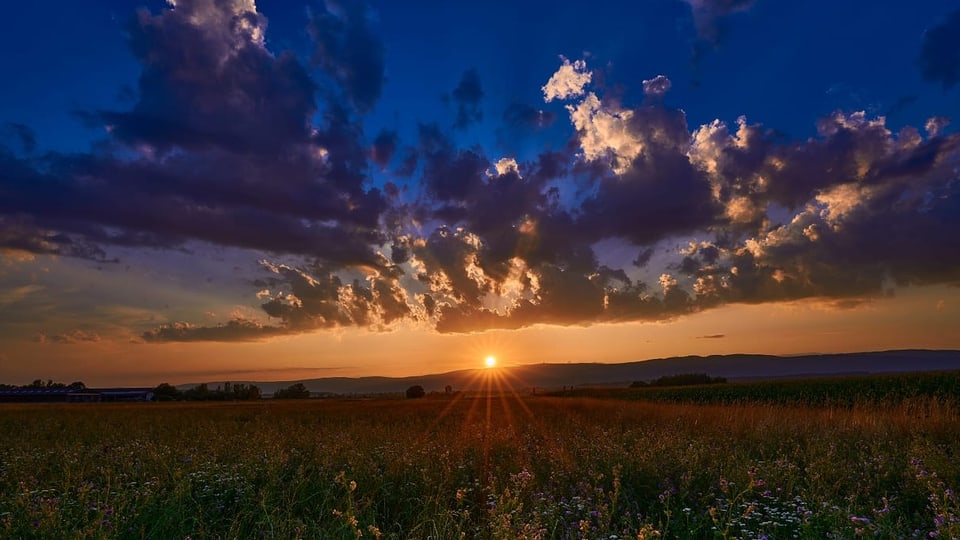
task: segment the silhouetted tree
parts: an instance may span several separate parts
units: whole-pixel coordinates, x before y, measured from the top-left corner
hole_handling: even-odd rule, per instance
[[[702,373],[690,373],[688,374],[682,374],[663,376],[657,379],[650,384],[653,386],[678,386],[725,383],[728,381],[723,377],[711,377]]]
[[[183,399],[183,392],[182,392],[174,386],[167,383],[162,383],[153,389],[153,401],[178,401]]]
[[[423,387],[419,385],[414,385],[407,389],[405,394],[407,398],[420,398],[425,397],[426,393]]]
[[[301,383],[296,383],[288,387],[277,390],[274,394],[274,399],[306,399],[310,397],[310,391]]]

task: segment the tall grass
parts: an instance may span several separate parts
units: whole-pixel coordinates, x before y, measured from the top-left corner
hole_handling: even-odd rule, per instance
[[[289,403],[0,406],[0,537],[6,538],[592,538],[918,538],[960,536],[960,508],[955,491],[960,484],[960,419],[956,409],[947,406],[918,411],[910,407],[809,408],[792,406],[702,405],[503,395],[489,398],[359,401],[316,401]]]

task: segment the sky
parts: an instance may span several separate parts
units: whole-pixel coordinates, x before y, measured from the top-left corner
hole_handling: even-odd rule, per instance
[[[24,384],[37,378],[119,385],[377,375],[402,376],[481,367],[489,354],[505,365],[551,362],[622,362],[688,354],[768,353],[785,355],[908,348],[960,348],[960,133],[960,10],[953,0],[904,4],[890,1],[652,0],[641,2],[448,2],[204,0],[60,2],[7,5],[9,25],[0,39],[0,382]]]

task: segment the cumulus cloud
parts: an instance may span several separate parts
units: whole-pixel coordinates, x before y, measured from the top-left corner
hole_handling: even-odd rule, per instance
[[[633,159],[637,157],[643,148],[642,144],[629,127],[630,120],[633,115],[632,111],[609,105],[604,106],[594,93],[589,93],[584,99],[575,105],[568,105],[571,121],[578,131],[580,144],[585,160],[592,161],[608,156],[612,159],[614,172],[621,174],[628,169]]]
[[[644,93],[648,96],[659,98],[666,94],[672,88],[672,83],[669,78],[663,75],[659,75],[649,80],[643,80],[642,82]]]
[[[138,331],[145,342],[258,340],[283,335],[354,326],[385,330],[410,322],[453,333],[544,324],[580,325],[631,320],[663,320],[734,302],[761,303],[811,297],[850,303],[885,295],[897,286],[960,282],[960,252],[947,239],[960,237],[959,137],[944,133],[945,119],[934,117],[923,126],[891,130],[883,117],[841,110],[819,119],[814,137],[793,141],[747,118],[690,126],[683,109],[667,107],[661,98],[671,84],[662,74],[643,82],[642,94],[604,95],[583,60],[565,60],[542,88],[545,101],[562,100],[570,120],[568,144],[520,152],[459,145],[457,129],[480,120],[483,91],[476,70],[466,71],[451,96],[458,109],[457,125],[420,124],[413,140],[400,140],[401,129],[364,134],[362,113],[374,105],[383,86],[383,48],[372,32],[370,12],[360,2],[329,2],[311,17],[316,69],[310,69],[291,53],[270,51],[267,22],[252,1],[179,0],[161,13],[140,12],[130,28],[131,47],[142,68],[136,97],[128,110],[93,111],[87,118],[110,128],[105,143],[89,153],[38,155],[30,146],[31,131],[12,129],[8,149],[0,149],[0,249],[109,261],[112,247],[176,248],[197,244],[258,250],[261,274],[250,287],[258,313],[210,326],[204,316]],[[503,114],[507,129],[559,131],[555,114],[515,102]],[[697,16],[711,21],[750,6],[752,2],[689,0]],[[46,342],[91,342],[96,334],[74,333],[42,337]],[[17,289],[0,300],[29,297],[35,289]]]
[[[517,161],[511,157],[505,157],[498,160],[494,165],[497,175],[501,176],[509,173],[513,173],[519,175],[519,170]]]
[[[554,73],[542,88],[545,101],[548,102],[558,99],[564,100],[581,96],[583,95],[585,86],[591,82],[592,74],[588,71],[584,60],[577,60],[572,63],[567,58],[561,57],[562,61],[561,67]]]
[[[130,47],[142,65],[137,102],[127,111],[97,111],[87,116],[108,126],[113,146],[99,153],[62,155],[53,152],[37,158],[22,158],[0,150],[0,219],[14,226],[3,228],[2,245],[37,252],[105,259],[105,247],[111,245],[171,248],[192,240],[222,245],[316,256],[340,265],[375,264],[373,245],[383,241],[377,222],[387,203],[379,190],[365,188],[367,147],[355,119],[333,107],[325,113],[323,124],[313,124],[318,98],[317,86],[292,52],[276,55],[265,47],[266,20],[249,1],[182,0],[158,14],[140,11],[130,27]],[[386,158],[388,141],[381,141],[380,158]]]

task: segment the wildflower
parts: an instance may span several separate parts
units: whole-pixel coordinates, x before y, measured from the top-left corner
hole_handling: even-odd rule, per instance
[[[661,537],[660,531],[656,529],[650,524],[645,524],[638,532],[637,540],[649,540],[653,538],[657,538]]]
[[[349,484],[349,489],[351,492],[356,490],[357,486],[357,485],[356,481],[351,480]]]
[[[729,490],[730,483],[724,478],[721,478],[719,482],[719,486],[722,492],[725,493]]]
[[[868,524],[870,523],[870,519],[865,517],[851,516],[850,518],[853,523],[857,523]]]

